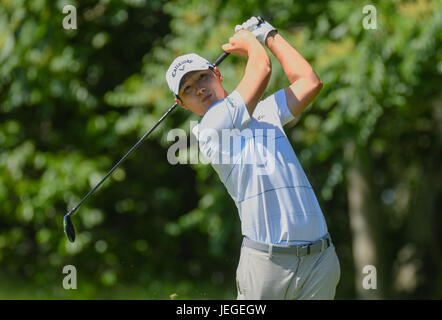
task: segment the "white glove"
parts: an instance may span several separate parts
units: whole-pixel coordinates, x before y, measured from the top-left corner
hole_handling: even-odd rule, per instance
[[[241,25],[237,25],[235,28],[235,32],[236,32],[241,29],[244,29],[249,31],[253,33],[258,40],[264,45],[265,45],[265,41],[268,35],[271,31],[276,30],[271,24],[266,21],[265,21],[259,25],[259,21],[257,17],[253,16]]]

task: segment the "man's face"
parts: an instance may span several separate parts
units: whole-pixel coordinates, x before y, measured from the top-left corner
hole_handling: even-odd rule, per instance
[[[223,79],[218,69],[216,67],[214,71],[209,70],[193,71],[185,75],[182,81],[178,95],[181,100],[175,99],[182,107],[191,111],[196,114],[203,116],[206,111],[214,104],[227,96],[227,93],[221,85]]]

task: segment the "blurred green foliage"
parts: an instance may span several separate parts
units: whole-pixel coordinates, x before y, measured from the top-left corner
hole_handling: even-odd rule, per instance
[[[241,239],[239,218],[234,204],[210,165],[170,165],[167,160],[167,132],[175,127],[189,131],[189,121],[198,119],[185,110],[176,110],[79,210],[73,218],[78,240],[70,244],[63,233],[63,217],[162,115],[174,103],[164,77],[171,61],[178,55],[195,52],[212,61],[221,54],[221,46],[233,34],[234,26],[254,15],[264,16],[310,62],[324,84],[324,89],[295,125],[285,129],[317,194],[341,261],[342,275],[336,298],[358,298],[353,255],[348,173],[354,164],[352,154],[345,151],[353,145],[368,183],[375,219],[380,291],[385,298],[442,298],[442,219],[439,213],[442,203],[442,103],[440,90],[442,67],[441,32],[442,8],[440,1],[385,1],[373,3],[377,10],[377,30],[365,30],[362,25],[364,1],[330,1],[294,2],[290,0],[200,1],[127,0],[123,1],[16,1],[0,0],[0,267],[0,298],[146,298],[167,299],[175,293],[180,298],[212,299],[235,298],[235,274]],[[231,55],[220,67],[227,92],[233,90],[243,75],[246,59]],[[289,84],[277,60],[271,55],[273,70],[265,96]],[[76,292],[62,289],[62,267],[69,264],[76,265],[79,282]],[[68,3],[77,8],[77,30],[64,30],[62,9]]]

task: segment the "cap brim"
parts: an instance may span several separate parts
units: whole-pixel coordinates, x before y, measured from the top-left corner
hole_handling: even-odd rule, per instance
[[[178,86],[175,91],[176,91],[175,94],[177,97],[179,93],[179,91],[183,83],[183,80],[186,75],[192,72],[199,71],[207,70],[214,66],[211,65],[206,65],[208,66],[202,66],[197,68],[191,69],[182,74],[179,79]]]

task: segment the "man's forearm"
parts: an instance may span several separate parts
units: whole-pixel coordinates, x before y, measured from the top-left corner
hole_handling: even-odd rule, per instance
[[[266,40],[266,44],[269,49],[272,53],[277,59],[279,61],[291,84],[302,78],[306,79],[314,83],[320,83],[320,80],[308,62],[303,58],[299,52],[295,49],[279,34],[275,31],[272,31],[268,36]]]
[[[236,90],[240,93],[244,100],[250,115],[252,115],[256,106],[265,90],[269,81],[271,73],[271,62],[266,51],[258,41],[255,42],[249,52],[248,59],[244,75]]]

